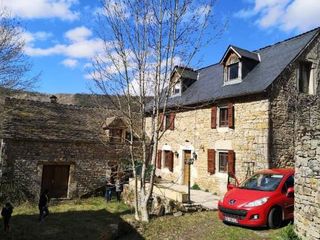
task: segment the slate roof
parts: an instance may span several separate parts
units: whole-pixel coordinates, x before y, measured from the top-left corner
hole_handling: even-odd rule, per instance
[[[224,56],[225,56],[227,52],[228,52],[230,48],[234,49],[240,56],[246,58],[254,60],[258,62],[260,62],[259,54],[255,52],[247,51],[249,50],[244,49],[231,45],[230,45]]]
[[[5,113],[2,130],[2,137],[6,138],[15,139],[42,140],[47,140],[73,142],[84,142],[101,143],[101,139],[105,136],[102,130],[103,116],[100,109],[96,108],[84,107],[73,105],[69,105],[46,102],[35,101],[10,98],[6,98],[4,106],[4,113]]]
[[[203,103],[221,99],[241,96],[255,94],[264,92],[270,85],[280,74],[305,48],[308,44],[319,32],[320,27],[308,32],[264,48],[255,51],[253,52],[260,55],[261,60],[246,76],[241,83],[230,85],[224,85],[223,74],[223,64],[216,64],[196,70],[199,74],[199,78],[180,96],[173,97],[168,99],[167,107],[170,108]]]

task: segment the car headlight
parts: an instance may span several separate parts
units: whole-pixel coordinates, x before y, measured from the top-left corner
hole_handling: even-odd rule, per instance
[[[260,206],[264,204],[268,201],[269,197],[265,197],[248,203],[247,204],[243,206],[246,207],[253,207]]]

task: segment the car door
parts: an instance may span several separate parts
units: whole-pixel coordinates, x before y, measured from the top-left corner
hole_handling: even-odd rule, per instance
[[[285,219],[291,219],[293,218],[294,208],[294,198],[293,194],[291,195],[287,195],[287,190],[290,188],[294,187],[294,176],[292,175],[290,175],[286,180],[283,186],[281,191],[283,199],[284,220]]]

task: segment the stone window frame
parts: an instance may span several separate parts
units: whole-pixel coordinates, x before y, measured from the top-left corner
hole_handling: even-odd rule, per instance
[[[312,61],[308,60],[298,61],[297,72],[297,80],[296,82],[297,86],[297,90],[299,93],[300,94],[315,95],[316,94],[317,86],[317,82],[315,76],[316,63]],[[308,81],[308,85],[307,90],[300,89],[301,87],[302,68],[305,68],[307,64],[310,69],[307,71],[309,71],[308,76],[308,80],[304,79],[304,81]]]

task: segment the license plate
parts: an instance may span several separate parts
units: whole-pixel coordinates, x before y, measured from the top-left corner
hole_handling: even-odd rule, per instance
[[[224,217],[224,220],[228,222],[234,223],[238,223],[238,220],[236,218],[228,217]]]

